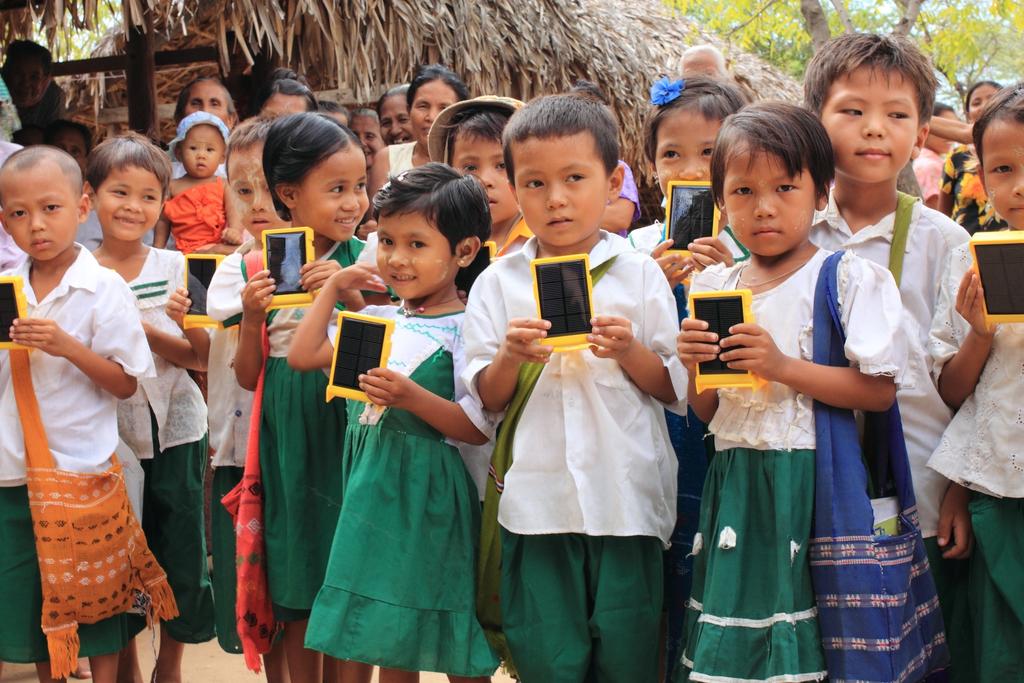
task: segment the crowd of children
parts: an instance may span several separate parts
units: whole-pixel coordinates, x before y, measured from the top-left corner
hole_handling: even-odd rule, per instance
[[[614,115],[587,83],[524,103],[498,94],[476,97],[443,65],[424,66],[408,87],[385,91],[375,109],[324,113],[292,71],[261,90],[256,116],[239,123],[230,95],[217,80],[197,79],[182,92],[169,154],[136,133],[116,136],[74,155],[46,145],[15,152],[0,169],[2,226],[26,259],[1,275],[20,277],[25,309],[6,332],[15,348],[0,350],[0,600],[0,661],[36,663],[39,681],[61,681],[79,654],[100,683],[141,681],[134,637],[161,615],[154,681],[178,683],[189,644],[213,640],[273,683],[352,683],[417,681],[421,671],[441,672],[452,681],[488,681],[500,664],[526,683],[698,681],[939,680],[1024,682],[1024,469],[1019,457],[1024,325],[990,322],[965,229],[921,201],[897,191],[897,176],[926,145],[937,85],[932,64],[908,39],[848,33],[822,47],[806,68],[803,104],[752,102],[730,81],[702,74],[653,83],[643,151],[666,198],[672,181],[708,182],[721,217],[718,235],[674,245],[660,221],[620,236],[615,225],[638,204]],[[67,611],[75,645],[58,656],[44,598],[72,581],[72,567],[49,568],[40,549],[53,540],[39,524],[29,444],[43,437],[59,469],[86,476],[141,462],[139,519],[152,556],[146,570],[167,578],[176,611],[140,590],[135,610],[93,622]],[[897,596],[870,585],[854,594],[825,590],[821,571],[843,564],[822,551],[821,507],[854,508],[862,501],[816,498],[824,463],[860,450],[822,430],[822,410],[864,413],[866,443],[881,412],[902,416],[897,441],[913,479],[913,494],[894,527],[921,553]],[[977,173],[996,217],[1024,231],[1024,84],[996,91],[973,116]],[[594,314],[578,347],[553,347],[535,295],[535,261],[586,254]],[[387,362],[357,377],[366,400],[327,399],[342,310],[370,315],[392,328]],[[310,229],[312,253],[296,277],[310,300],[280,308],[263,233],[292,226]],[[837,634],[827,610],[855,605],[866,592],[872,607],[909,604],[912,616],[876,641]],[[750,317],[721,334],[691,311],[692,296],[747,290]],[[887,675],[836,665],[850,651],[881,653],[888,663],[917,636],[921,645]],[[224,254],[205,292],[186,286],[186,253]],[[706,390],[696,381],[702,364],[717,361],[755,380]],[[185,317],[201,296],[216,327],[190,327]],[[821,355],[828,321],[842,331],[841,351]],[[25,390],[37,396],[41,421],[26,416]],[[884,487],[865,449],[866,484]],[[203,503],[208,464],[213,465],[210,508]],[[933,597],[909,589],[923,575]]]

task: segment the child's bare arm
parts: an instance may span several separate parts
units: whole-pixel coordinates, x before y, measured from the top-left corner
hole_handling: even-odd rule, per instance
[[[938,382],[938,388],[940,395],[948,406],[957,410],[973,392],[984,368],[991,350],[994,337],[994,329],[989,326],[984,317],[984,294],[980,279],[972,269],[964,275],[959,286],[955,303],[956,311],[970,324],[971,328],[957,353],[943,366]]]
[[[275,285],[268,270],[264,270],[254,274],[247,283],[242,293],[243,315],[239,330],[239,339],[234,360],[235,375],[239,385],[249,391],[255,391],[264,361],[262,345],[262,328],[267,316],[267,308],[271,302]]]
[[[52,356],[64,358],[73,364],[100,388],[122,400],[129,398],[137,391],[137,379],[127,374],[121,365],[114,361],[100,356],[58,326],[53,320],[25,318],[14,321],[12,340],[24,346],[37,349]]]
[[[896,389],[893,377],[865,375],[855,368],[826,366],[788,356],[779,351],[771,336],[764,328],[752,323],[744,323],[731,327],[729,336],[720,342],[723,352],[720,357],[731,368],[749,371],[767,380],[782,383],[801,393],[832,406],[857,410],[886,411],[895,401]]]
[[[166,216],[162,215],[154,227],[154,233],[153,246],[161,249],[165,248],[170,234],[170,223]]]
[[[717,337],[714,333],[707,331],[709,325],[704,321],[692,318],[687,318],[682,321],[680,333],[677,338],[677,354],[689,374],[688,391],[688,404],[703,422],[709,423],[717,410],[718,404],[717,391],[706,391],[700,394],[697,393],[694,379],[697,363],[715,360],[718,356]]]
[[[376,405],[390,406],[409,411],[449,438],[466,443],[480,445],[487,443],[488,439],[467,417],[461,406],[431,392],[417,384],[408,377],[387,368],[375,368],[365,375],[360,376],[360,387]]]
[[[184,316],[192,305],[184,288],[179,288],[170,298],[166,307],[167,314],[183,331],[185,339],[157,330],[149,325],[143,324],[151,350],[158,355],[177,366],[196,371],[206,371],[209,354],[209,335],[201,328],[184,330]]]
[[[497,413],[504,411],[513,397],[517,385],[519,368],[525,362],[547,363],[553,348],[535,342],[545,336],[551,324],[545,320],[522,318],[515,318],[510,321],[505,338],[490,364],[477,375],[477,389],[484,407],[487,411]]]
[[[228,255],[234,253],[237,249],[236,245],[220,242],[216,242],[207,244],[195,249],[193,253],[210,254],[217,254]]]
[[[597,316],[591,322],[593,327],[592,332],[587,338],[595,355],[602,358],[610,358],[616,360],[625,372],[639,389],[666,404],[676,402],[677,398],[668,370],[659,356],[634,337],[630,320],[616,316]]]

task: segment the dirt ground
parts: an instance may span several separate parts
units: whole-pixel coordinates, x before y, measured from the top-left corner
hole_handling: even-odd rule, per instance
[[[185,683],[259,683],[263,678],[247,671],[240,656],[224,653],[218,646],[215,640],[207,643],[188,647],[185,653],[183,676]],[[4,683],[35,683],[36,679],[34,666],[8,664],[4,664],[3,673],[0,679]],[[138,636],[138,647],[144,676],[149,674],[153,657],[153,649],[146,631]],[[439,674],[423,673],[420,678],[420,683],[440,683],[447,681],[447,677]],[[499,674],[492,678],[493,683],[512,683],[512,679]],[[377,679],[375,674],[374,683]]]

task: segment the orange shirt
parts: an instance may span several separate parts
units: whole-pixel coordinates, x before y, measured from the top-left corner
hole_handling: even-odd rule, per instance
[[[164,208],[164,214],[170,223],[176,249],[185,254],[189,254],[208,244],[220,242],[222,232],[226,222],[224,198],[224,180],[217,176],[215,182],[200,184],[180,193],[166,202]]]

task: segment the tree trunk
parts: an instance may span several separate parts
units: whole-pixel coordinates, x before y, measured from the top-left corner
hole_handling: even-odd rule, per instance
[[[817,52],[831,37],[828,21],[823,8],[818,0],[801,0],[800,5],[805,24],[807,31],[811,37],[813,50]]]
[[[907,36],[915,24],[921,9],[922,0],[902,0],[898,3],[902,6],[902,14],[900,19],[892,32],[897,35]]]

